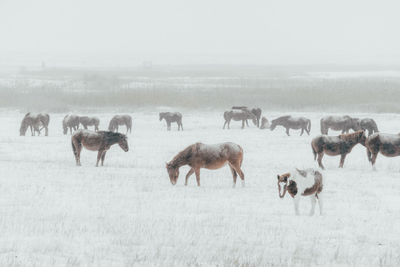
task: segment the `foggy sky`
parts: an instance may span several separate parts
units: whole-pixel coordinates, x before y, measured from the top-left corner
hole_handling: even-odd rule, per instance
[[[31,64],[44,61],[54,64],[86,64],[133,65],[140,64],[144,61],[150,61],[154,64],[400,64],[400,38],[398,32],[400,21],[398,1],[337,0],[333,1],[313,0],[275,1],[259,0],[236,1],[230,0],[154,0],[134,1],[114,0],[110,1],[88,0],[34,0],[0,0],[0,60],[2,64],[20,64],[21,60]]]

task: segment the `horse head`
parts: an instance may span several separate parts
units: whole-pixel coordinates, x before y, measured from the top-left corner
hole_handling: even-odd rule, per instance
[[[277,125],[276,120],[272,120],[269,129],[270,127],[271,132],[272,131],[276,128]]]
[[[166,163],[166,167],[170,180],[171,184],[174,185],[176,184],[179,176],[179,168],[170,163]]]
[[[284,173],[286,174],[278,175],[277,174],[278,184],[278,189],[279,197],[282,198],[284,197],[287,191],[287,185],[289,177],[291,176],[290,173]],[[281,183],[285,184],[284,185],[283,194],[281,194]]]
[[[166,113],[162,112],[160,113],[159,114],[159,119],[160,121],[164,118],[165,114]]]
[[[129,147],[126,135],[122,134],[120,134],[120,138],[118,143],[121,148],[122,149],[126,152],[130,151],[129,150]]]

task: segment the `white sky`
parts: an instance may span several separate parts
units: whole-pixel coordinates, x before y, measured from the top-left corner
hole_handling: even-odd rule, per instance
[[[236,1],[230,0],[148,0],[138,1],[111,0],[107,1],[91,0],[25,0],[0,0],[0,60],[9,64],[22,60],[43,61],[78,62],[82,64],[139,64],[143,61],[151,61],[155,64],[400,64],[400,37],[399,33],[400,19],[400,1],[333,0],[329,1],[321,0],[259,0]]]

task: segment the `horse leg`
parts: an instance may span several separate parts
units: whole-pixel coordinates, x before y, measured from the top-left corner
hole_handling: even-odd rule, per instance
[[[290,136],[289,132],[289,128],[286,128],[286,133],[289,137]]]
[[[85,130],[89,129],[88,128],[86,124],[84,125],[83,125]],[[78,127],[79,127],[79,126],[78,125]]]
[[[345,158],[347,154],[342,154],[341,156],[339,168],[343,168],[344,163],[345,159]]]
[[[371,162],[373,170],[376,170],[375,164],[378,153],[377,152],[375,153],[376,152],[372,153],[372,155]]]
[[[167,125],[167,130],[170,131],[171,129],[171,124],[168,120]]]
[[[318,154],[318,159],[317,159],[319,166],[320,167],[324,170],[325,169],[322,163],[322,159],[324,154],[323,153],[323,152],[319,153]]]
[[[46,125],[45,130],[45,136],[48,136],[48,127]]]
[[[223,127],[224,130],[227,123],[227,120],[225,120]]]
[[[76,160],[76,164],[77,166],[81,166],[80,159],[80,155],[82,147],[82,144],[78,141],[74,139],[72,140],[72,144],[74,155]]]
[[[231,165],[229,163],[229,166],[233,176],[233,188],[235,187],[237,178],[237,173]]]
[[[195,169],[195,173],[196,177],[197,185],[200,186],[200,168],[196,168],[198,169]]]
[[[97,158],[96,167],[98,167],[99,162],[104,151],[105,150],[100,149],[98,152]]]
[[[300,136],[302,136],[304,132],[304,128],[302,128],[301,131]]]
[[[299,198],[298,194],[293,198],[295,210],[295,213],[297,216],[300,215],[299,210],[299,206],[300,196]]]
[[[34,133],[32,125],[30,125],[31,135],[34,136]]]
[[[320,211],[320,215],[323,215],[323,201],[321,195],[323,194],[319,193],[316,197],[318,198],[318,202]]]
[[[316,196],[314,195],[313,195],[309,198],[311,198],[311,209],[309,215],[312,216],[314,215],[315,211],[316,200]]]
[[[181,120],[180,123],[181,129],[183,132],[183,125]]]
[[[230,125],[231,119],[229,119],[228,122],[228,129],[230,129]]]
[[[242,185],[244,188],[245,184],[245,179],[244,174],[241,169],[241,159],[239,162],[239,160],[235,162],[231,162],[229,163],[232,168],[238,173],[242,181]]]
[[[101,166],[103,166],[105,157],[107,150],[106,150],[102,153],[101,160]]]
[[[185,186],[187,186],[188,182],[188,178],[195,172],[194,168],[191,168],[187,174],[185,180]]]
[[[242,125],[241,129],[244,129],[245,125],[245,120],[242,120]]]
[[[249,127],[248,120],[247,119],[245,120],[247,127]]]

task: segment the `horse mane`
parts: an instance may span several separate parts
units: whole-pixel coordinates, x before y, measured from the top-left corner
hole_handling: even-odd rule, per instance
[[[122,139],[127,137],[123,134],[117,132],[105,131],[99,131],[98,133],[102,134],[105,140],[110,143],[116,143],[120,141]]]
[[[356,138],[360,136],[360,135],[363,131],[364,130],[360,130],[353,133],[345,134],[343,134],[339,135],[339,138],[345,141],[355,140]]]
[[[168,164],[170,166],[174,168],[182,166],[186,164],[187,164],[189,158],[190,159],[192,157],[193,153],[193,151],[195,148],[199,143],[195,143],[197,144],[191,145],[187,147],[176,155]]]
[[[287,118],[291,117],[291,115],[284,115],[286,116],[282,116],[277,118],[271,121],[274,122],[272,121],[277,121],[283,119],[289,119]]]
[[[26,117],[30,115],[31,113],[32,112],[27,112],[29,113],[26,113],[24,117]]]

